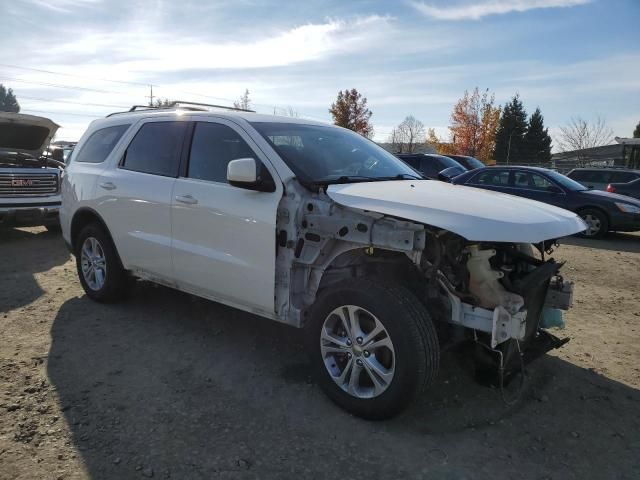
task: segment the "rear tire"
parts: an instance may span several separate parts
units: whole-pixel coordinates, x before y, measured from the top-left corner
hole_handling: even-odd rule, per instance
[[[123,268],[112,240],[101,225],[97,223],[92,223],[83,228],[75,241],[75,253],[78,276],[85,292],[91,299],[100,302],[114,302],[125,298],[130,285],[127,273]]]
[[[607,217],[601,210],[588,208],[579,211],[578,214],[588,225],[588,229],[580,234],[582,236],[586,238],[601,238],[608,232],[609,224]]]
[[[346,281],[322,291],[312,308],[306,330],[311,366],[317,382],[331,400],[353,414],[366,419],[384,419],[392,417],[404,410],[435,377],[438,371],[440,354],[436,330],[426,309],[410,291],[401,286],[385,284],[376,280],[359,279]]]

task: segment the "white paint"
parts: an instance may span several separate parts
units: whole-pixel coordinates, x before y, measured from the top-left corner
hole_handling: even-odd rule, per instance
[[[328,186],[327,195],[338,203],[348,207],[390,215],[427,224],[453,232],[471,241],[483,241],[532,243],[569,236],[584,230],[587,226],[576,214],[550,205],[523,198],[490,191],[435,181],[410,181],[371,182]]]

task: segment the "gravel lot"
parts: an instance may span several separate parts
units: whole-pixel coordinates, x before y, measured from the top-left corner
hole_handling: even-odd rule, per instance
[[[504,406],[497,391],[474,384],[464,354],[446,353],[438,380],[411,410],[389,422],[368,422],[349,416],[329,402],[309,378],[300,331],[162,287],[140,282],[130,301],[116,305],[97,305],[84,297],[71,260],[60,237],[39,229],[0,231],[0,479],[152,478],[413,478],[454,479],[513,478],[531,479],[640,478],[640,236],[617,234],[599,242],[569,238],[555,256],[568,262],[563,273],[577,282],[576,304],[567,319],[570,344],[531,365],[524,399],[512,407]]]

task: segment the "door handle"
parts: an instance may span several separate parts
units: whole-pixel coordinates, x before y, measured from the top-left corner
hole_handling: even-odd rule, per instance
[[[175,198],[176,201],[182,203],[190,205],[194,205],[198,203],[198,200],[193,197],[194,196],[188,195],[176,195]]]
[[[116,189],[116,185],[111,182],[102,182],[98,185],[102,188],[106,190],[112,190]]]

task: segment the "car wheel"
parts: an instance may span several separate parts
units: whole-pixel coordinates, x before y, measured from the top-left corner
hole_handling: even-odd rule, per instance
[[[75,242],[76,250],[75,254],[78,276],[85,292],[91,299],[101,302],[110,302],[117,301],[125,297],[129,284],[126,272],[123,268],[112,241],[101,225],[95,223],[87,226],[81,231]]]
[[[580,234],[587,238],[599,238],[605,235],[608,230],[608,220],[604,213],[599,210],[593,209],[585,209],[578,212],[579,216],[584,220],[588,228]]]
[[[383,419],[392,417],[405,409],[421,390],[432,381],[438,370],[440,353],[436,330],[426,309],[408,289],[398,286],[392,286],[366,279],[346,282],[332,287],[320,293],[312,309],[307,327],[307,338],[312,370],[318,383],[331,400],[346,410],[358,416],[369,419]]]

